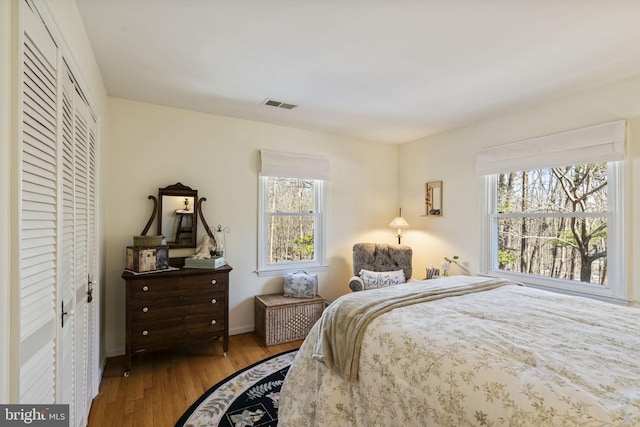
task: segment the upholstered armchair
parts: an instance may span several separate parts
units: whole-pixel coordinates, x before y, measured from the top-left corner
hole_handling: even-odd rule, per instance
[[[352,291],[358,291],[382,287],[406,282],[411,278],[412,272],[412,250],[409,246],[392,244],[378,243],[358,243],[353,246],[353,269],[354,275],[349,281],[349,286]]]

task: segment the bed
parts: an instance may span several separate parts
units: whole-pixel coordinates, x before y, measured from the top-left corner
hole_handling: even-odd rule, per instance
[[[304,341],[283,384],[279,405],[278,426],[640,426],[640,310],[578,297],[567,296],[530,288],[511,282],[479,277],[455,276],[345,295],[330,305]]]

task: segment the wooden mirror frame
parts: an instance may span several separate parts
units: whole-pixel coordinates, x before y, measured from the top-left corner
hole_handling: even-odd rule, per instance
[[[151,194],[147,197],[154,202],[153,210],[150,218],[141,234],[146,235],[150,228],[156,216],[158,217],[158,235],[162,235],[162,204],[163,196],[193,197],[194,205],[194,212],[192,220],[192,238],[193,242],[188,244],[177,244],[174,242],[166,242],[170,248],[195,248],[197,245],[197,217],[199,216],[201,221],[208,236],[215,241],[214,234],[210,229],[202,213],[201,207],[203,202],[207,200],[205,197],[198,199],[197,191],[179,182],[163,188],[159,188],[157,198]]]
[[[197,190],[193,189],[178,182],[178,183],[163,188],[159,188],[158,193],[158,235],[162,235],[167,241],[168,248],[195,248],[197,245],[197,228],[198,206],[198,194]],[[166,197],[188,198],[191,199],[193,213],[189,215],[190,219],[189,227],[187,231],[180,232],[180,229],[176,230],[173,236],[163,235],[163,220],[165,224],[170,218],[163,213],[163,204],[167,204]],[[187,234],[186,242],[180,244],[179,237],[181,235]],[[180,228],[181,222],[185,217],[184,216],[175,220],[180,222],[176,225]]]
[[[442,216],[442,200],[443,196],[442,191],[442,181],[434,181],[426,183],[425,203],[426,211],[426,216]]]

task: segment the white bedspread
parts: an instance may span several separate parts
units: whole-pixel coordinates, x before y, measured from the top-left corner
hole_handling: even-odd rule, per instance
[[[640,426],[640,310],[600,302],[584,298],[570,297],[518,286],[505,286],[493,290],[448,298],[395,309],[378,317],[368,325],[362,344],[358,380],[350,383],[311,356],[321,322],[315,325],[300,350],[283,386],[279,407],[279,425],[284,426],[579,426]],[[487,279],[455,277],[430,281],[434,286]],[[356,298],[356,292],[341,298]]]

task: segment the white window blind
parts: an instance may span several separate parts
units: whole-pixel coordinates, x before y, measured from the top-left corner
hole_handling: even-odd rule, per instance
[[[328,180],[330,179],[331,172],[329,160],[323,157],[289,153],[275,152],[265,150],[261,150],[261,172],[262,176],[268,176],[290,178]]]
[[[483,175],[547,167],[555,167],[587,163],[617,161],[625,159],[625,147],[626,121],[621,120],[551,135],[510,143],[481,150],[476,157],[476,173]]]

